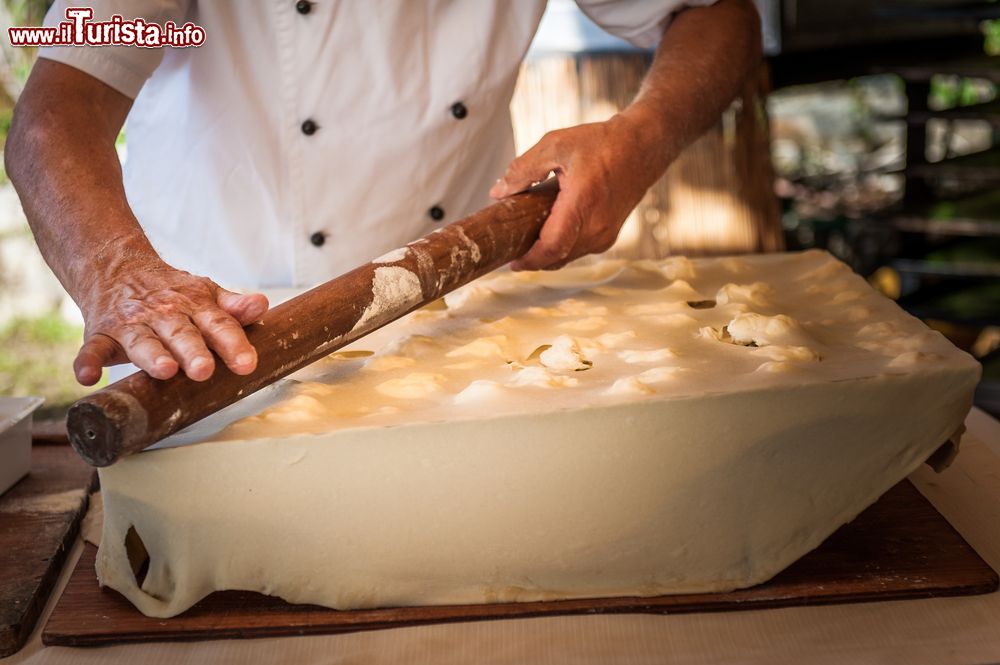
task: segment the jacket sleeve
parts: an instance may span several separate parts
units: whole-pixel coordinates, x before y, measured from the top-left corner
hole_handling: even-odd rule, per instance
[[[657,45],[673,14],[688,7],[713,5],[717,0],[576,0],[576,5],[596,24],[609,33],[625,40],[638,48],[651,48]]]
[[[63,63],[85,72],[134,100],[144,84],[163,59],[163,48],[144,48],[133,46],[55,46],[39,48],[39,57]],[[190,0],[91,0],[81,5],[93,8],[94,14],[92,21],[105,21],[117,14],[127,20],[141,18],[148,22],[162,25],[170,20],[181,26],[186,20]],[[45,15],[44,26],[55,26],[66,20],[65,8],[82,4],[69,0],[56,0]]]

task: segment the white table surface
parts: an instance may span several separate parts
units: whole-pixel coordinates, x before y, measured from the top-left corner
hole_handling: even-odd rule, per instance
[[[0,663],[54,664],[59,663],[140,663],[147,665],[190,663],[404,663],[408,665],[462,663],[765,663],[772,665],[781,663],[980,664],[1000,662],[1000,593],[977,596],[719,613],[666,616],[637,614],[555,617],[419,626],[341,635],[181,643],[163,643],[83,649],[41,646],[40,631],[83,547],[77,542],[42,618],[25,649]],[[910,479],[994,569],[1000,570],[1000,423],[984,413],[973,409],[958,458],[950,469],[938,475],[924,465]]]

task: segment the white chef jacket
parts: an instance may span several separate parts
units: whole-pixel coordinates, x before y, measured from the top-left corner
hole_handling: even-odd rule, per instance
[[[168,263],[235,288],[303,287],[323,282],[488,204],[487,192],[514,156],[509,105],[519,67],[539,23],[547,0],[91,0],[83,2],[56,1],[46,16],[46,26],[63,21],[66,4],[94,7],[94,21],[116,14],[158,23],[191,21],[206,29],[206,42],[199,48],[73,47],[42,48],[39,56],[74,66],[136,100],[128,119],[124,174],[127,199],[154,247]],[[583,11],[604,29],[640,47],[655,46],[671,14],[684,6],[715,0],[576,0]]]

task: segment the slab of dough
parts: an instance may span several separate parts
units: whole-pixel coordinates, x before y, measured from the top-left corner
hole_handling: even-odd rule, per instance
[[[197,442],[145,452],[100,470],[106,512],[97,575],[151,617],[176,616],[216,589],[244,589],[337,608],[508,601],[731,590],[764,581],[813,548],[919,465],[963,424],[980,371],[977,362],[871,289],[864,280],[824,252],[738,258],[599,263],[550,273],[497,273],[360,341],[169,443]],[[138,540],[150,556],[148,575],[137,586],[125,541],[135,553]]]

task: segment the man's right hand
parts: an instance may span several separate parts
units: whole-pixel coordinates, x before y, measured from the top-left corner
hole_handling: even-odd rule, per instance
[[[75,378],[83,385],[93,385],[99,380],[103,367],[130,361],[157,379],[170,379],[181,369],[194,381],[208,380],[215,368],[214,351],[233,373],[244,375],[253,372],[257,363],[257,353],[248,341],[243,327],[258,320],[268,310],[268,300],[261,294],[241,295],[225,290],[207,278],[195,276],[161,263],[155,267],[130,271],[102,284],[93,296],[81,304],[86,322],[85,340],[74,363]]]

